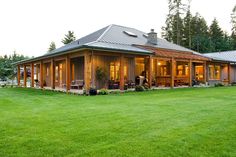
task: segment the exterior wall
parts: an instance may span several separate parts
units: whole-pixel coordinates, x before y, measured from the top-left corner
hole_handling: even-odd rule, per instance
[[[79,58],[75,58],[71,60],[71,68],[72,68],[72,64],[74,64],[74,81],[77,80],[84,80],[84,57],[77,57]],[[71,71],[71,76],[72,74],[72,70]],[[72,78],[71,80],[73,81]]]
[[[231,82],[236,82],[236,65],[231,65],[230,74],[230,82],[233,83]]]

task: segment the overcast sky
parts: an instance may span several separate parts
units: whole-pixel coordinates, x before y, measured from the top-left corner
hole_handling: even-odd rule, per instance
[[[0,55],[7,54],[12,54],[14,50],[18,53],[30,56],[38,56],[44,54],[47,50],[51,41],[55,41],[57,47],[62,46],[61,40],[66,32],[70,30],[74,31],[77,38],[84,36],[110,24],[117,24],[136,28],[145,32],[149,32],[152,27],[158,32],[158,36],[161,37],[161,27],[164,25],[168,8],[167,0],[0,0]],[[207,21],[209,25],[215,16],[223,30],[230,32],[231,27],[230,20],[230,15],[234,5],[236,5],[236,0],[192,0],[192,13],[199,12]]]

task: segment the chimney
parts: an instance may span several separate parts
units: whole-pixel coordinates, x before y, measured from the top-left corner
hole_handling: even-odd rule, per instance
[[[153,29],[152,28],[150,33],[148,33],[148,38],[147,36],[148,43],[152,44],[157,45],[157,33],[153,31],[155,30]]]

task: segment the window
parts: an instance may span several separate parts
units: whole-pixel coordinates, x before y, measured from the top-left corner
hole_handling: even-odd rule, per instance
[[[55,81],[58,82],[58,79],[59,69],[57,65],[55,68]]]
[[[120,77],[119,73],[120,75],[120,67],[119,63],[111,62],[110,65],[110,80],[114,80],[115,81],[119,80],[119,75]]]
[[[209,65],[209,79],[216,80],[220,80],[220,65],[216,65],[212,64],[213,65]]]
[[[176,75],[179,76],[188,76],[189,74],[189,67],[188,63],[181,62],[177,62]]]

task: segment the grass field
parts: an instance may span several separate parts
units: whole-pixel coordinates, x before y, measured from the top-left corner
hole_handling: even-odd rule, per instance
[[[170,156],[236,156],[236,87],[222,87],[218,88],[182,89],[153,91],[140,93],[130,93],[118,95],[98,96],[93,97],[89,96],[78,96],[31,89],[0,89],[0,157],[22,157],[67,156],[71,157],[75,156],[112,157],[119,156],[126,157],[161,156],[165,157]]]

